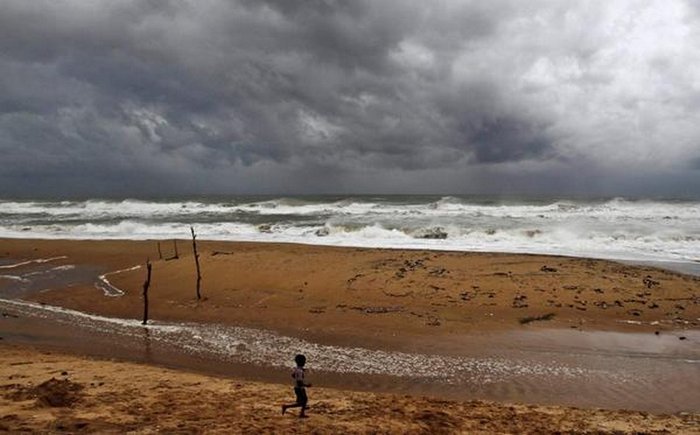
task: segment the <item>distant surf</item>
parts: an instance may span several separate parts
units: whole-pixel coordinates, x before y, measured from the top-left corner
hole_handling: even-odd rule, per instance
[[[610,199],[586,200],[560,198],[544,199],[501,198],[482,196],[324,196],[256,197],[246,196],[148,200],[127,199],[119,200],[94,199],[80,200],[0,200],[0,238],[120,239],[155,239],[188,238],[190,225],[195,226],[201,239],[270,242],[287,242],[344,246],[528,253],[567,255],[637,261],[700,262],[700,201]]]

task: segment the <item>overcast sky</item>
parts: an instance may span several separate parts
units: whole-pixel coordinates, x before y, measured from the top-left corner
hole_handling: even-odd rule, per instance
[[[466,193],[700,196],[700,2],[692,0],[508,1],[172,0],[4,0],[0,2],[0,195],[111,195],[225,193]]]

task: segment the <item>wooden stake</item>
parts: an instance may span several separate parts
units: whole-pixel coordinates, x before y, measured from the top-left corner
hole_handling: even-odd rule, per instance
[[[162,254],[160,243],[161,242],[157,242],[157,247],[159,256],[159,260],[162,260],[163,259]]]
[[[148,292],[150,285],[152,265],[148,259],[146,263],[147,272],[147,276],[145,281],[143,285],[143,297],[144,303],[143,320],[142,324],[146,326],[148,319]]]
[[[197,252],[196,240],[196,236],[193,227],[191,226],[192,241],[194,256],[196,267],[197,276],[196,287],[196,292],[197,300],[201,299],[200,289],[201,279],[199,259],[199,256]]]
[[[175,253],[173,259],[178,259],[179,257],[177,245],[177,241],[175,238],[173,241],[174,245],[174,249]]]

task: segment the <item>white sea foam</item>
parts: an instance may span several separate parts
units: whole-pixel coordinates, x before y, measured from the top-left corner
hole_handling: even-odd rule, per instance
[[[11,275],[0,275],[0,279],[5,279],[13,281],[23,282],[27,282],[29,281],[21,276]]]
[[[145,328],[138,320],[105,317],[53,306],[23,301],[0,299],[0,305],[4,305],[23,315],[50,319],[102,332],[138,338],[142,337],[147,327],[149,340],[154,340],[192,354],[212,354],[222,359],[265,366],[285,367],[290,355],[301,352],[314,361],[314,367],[319,370],[343,373],[373,374],[415,378],[422,377],[448,383],[461,383],[476,379],[481,384],[506,381],[515,377],[527,376],[550,380],[554,377],[573,379],[598,375],[621,382],[627,382],[626,378],[616,373],[599,371],[560,363],[543,364],[539,362],[491,357],[475,358],[388,351],[354,347],[344,347],[321,344],[264,330],[213,324],[152,322]]]
[[[125,291],[113,285],[106,277],[130,271],[141,269],[141,265],[135,265],[135,266],[111,272],[106,273],[98,277],[98,281],[94,286],[103,291],[105,296],[112,297],[117,297],[125,295]]]
[[[195,200],[177,201],[109,200],[63,201],[0,201],[0,237],[95,239],[155,239],[188,238],[189,226],[194,225],[201,239],[282,242],[368,247],[514,252],[571,255],[619,259],[688,262],[700,260],[700,202],[660,201],[631,201],[620,198],[604,201],[555,200],[504,201],[456,197],[430,198],[412,197],[283,198],[265,199],[238,197],[227,201]]]
[[[36,259],[23,261],[18,263],[0,266],[0,269],[10,269],[32,264],[40,263],[44,263],[67,258],[66,256],[56,256],[58,257],[44,258]]]

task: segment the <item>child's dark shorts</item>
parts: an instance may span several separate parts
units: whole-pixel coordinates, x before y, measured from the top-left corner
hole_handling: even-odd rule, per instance
[[[296,397],[296,403],[305,407],[308,401],[308,400],[306,391],[304,387],[295,387],[294,390]]]

